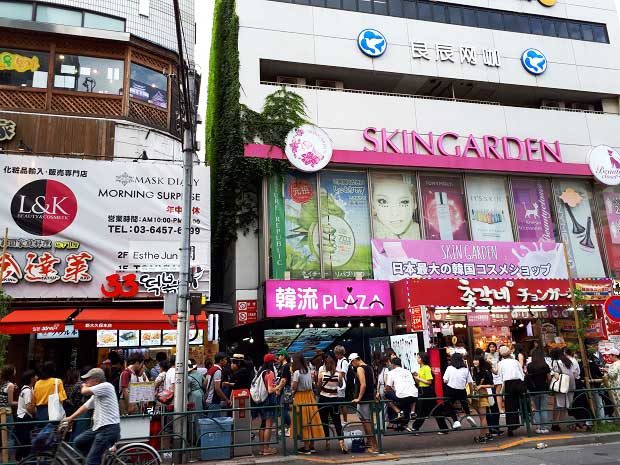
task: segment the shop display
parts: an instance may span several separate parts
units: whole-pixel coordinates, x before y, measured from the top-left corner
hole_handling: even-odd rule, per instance
[[[384,337],[377,337],[369,339],[370,351],[371,354],[378,352],[385,355],[386,350],[391,347],[390,343],[390,339],[389,335]]]
[[[552,217],[549,200],[551,197],[551,189],[548,181],[544,179],[533,180],[516,178],[511,180],[511,185],[516,222],[520,242],[555,242],[554,230]]]
[[[425,235],[428,240],[469,240],[469,236],[466,219],[465,198],[461,178],[448,176],[420,176],[420,186],[422,197]]]
[[[287,349],[289,353],[297,353],[301,352],[306,357],[312,357],[318,353],[318,351],[326,352],[329,347],[349,329],[345,327],[346,328],[306,328]]]
[[[417,334],[406,334],[404,335],[390,336],[390,345],[402,362],[402,367],[407,370],[413,372],[417,372],[420,368],[417,362],[417,356],[420,352],[419,343]]]
[[[161,337],[161,330],[141,330],[141,339],[140,346],[160,346],[162,342]]]
[[[417,189],[415,183],[415,177],[412,173],[402,174],[385,174],[374,172],[371,176],[372,214],[373,237],[379,239],[421,239],[421,234],[417,201]],[[449,212],[446,211],[447,218],[449,222]]]
[[[140,331],[136,330],[120,330],[118,339],[120,347],[131,347],[140,345]]]
[[[566,244],[572,274],[576,277],[605,277],[605,272],[602,261],[597,236],[594,229],[592,208],[591,203],[592,196],[587,182],[571,180],[562,180],[554,184],[555,191],[554,195],[557,206],[561,236]]]
[[[176,330],[163,330],[162,333],[162,341],[164,346],[175,346],[176,344],[177,338],[177,334]]]
[[[107,330],[97,330],[97,347],[117,347],[118,343],[118,336],[117,331]]]
[[[489,241],[510,242],[514,241],[510,217],[510,212],[506,190],[506,179],[497,177],[467,176],[466,183],[469,218],[473,241]]]
[[[300,329],[269,329],[264,331],[264,338],[270,353],[274,353],[281,349],[285,349],[301,334],[302,330]]]

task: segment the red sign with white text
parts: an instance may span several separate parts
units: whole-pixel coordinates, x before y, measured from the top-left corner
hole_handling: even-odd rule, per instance
[[[258,318],[257,313],[257,300],[239,300],[236,305],[237,309],[237,326],[240,326],[257,322]]]
[[[424,319],[422,309],[420,306],[409,307],[405,312],[406,324],[408,333],[424,331]]]

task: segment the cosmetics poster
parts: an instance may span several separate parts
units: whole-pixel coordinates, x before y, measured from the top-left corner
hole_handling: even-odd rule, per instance
[[[543,180],[513,179],[511,183],[515,213],[520,242],[555,242],[554,231],[549,201],[551,197],[550,187],[547,180]]]
[[[419,221],[416,180],[413,173],[397,174],[373,172],[371,176],[371,185],[373,238],[382,239],[404,239],[417,240],[421,239],[421,233]]]
[[[497,241],[510,242],[514,241],[510,219],[510,213],[506,191],[506,183],[504,177],[468,176],[466,180],[469,218],[473,241]]]
[[[469,240],[469,234],[466,219],[465,197],[460,177],[438,176],[420,176],[420,186],[422,197],[424,221],[424,227],[426,239],[435,240]]]
[[[617,187],[607,187],[597,192],[599,206],[603,206],[599,212],[601,218],[603,238],[606,244],[606,250],[610,268],[613,276],[618,276],[620,273],[620,189]]]
[[[284,279],[286,268],[286,244],[285,215],[283,193],[283,180],[281,175],[277,174],[269,178],[269,186],[268,190],[269,200],[269,220],[270,254],[271,276],[274,279]]]
[[[368,186],[368,181],[365,173],[325,171],[320,175],[321,197],[320,207],[321,211],[321,227],[315,227],[312,232],[314,250],[318,248],[319,241],[322,241],[324,273],[326,279],[354,279],[357,273],[361,273],[363,278],[372,278],[371,246],[370,241],[370,220]]]
[[[283,178],[284,220],[284,228],[286,239],[286,270],[290,272],[290,279],[312,279],[321,277],[321,269],[319,259],[320,255],[318,241],[313,241],[313,237],[318,237],[319,222],[318,217],[317,186],[316,175],[297,172],[293,173],[286,173]]]
[[[576,277],[586,277],[590,278],[605,277],[605,272],[601,257],[599,243],[594,228],[591,202],[592,198],[588,183],[574,180],[563,180],[554,184],[554,195],[559,221],[560,232],[563,240],[566,244],[572,273]]]
[[[620,193],[615,192],[603,192],[603,196],[605,208],[605,212],[608,225],[610,240],[612,244],[620,244]]]
[[[391,348],[395,351],[396,355],[401,359],[403,368],[412,372],[418,372],[420,367],[417,361],[417,357],[420,352],[418,338],[418,334],[404,334],[406,335],[391,336],[390,339]]]

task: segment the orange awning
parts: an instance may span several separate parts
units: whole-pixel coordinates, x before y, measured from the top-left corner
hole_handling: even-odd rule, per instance
[[[174,325],[170,326],[167,316],[162,313],[162,309],[108,308],[102,308],[100,309],[84,309],[74,320],[74,328],[80,330],[101,330],[105,329],[114,330],[164,330],[175,329],[176,325],[176,316],[171,317]],[[203,313],[198,318],[198,323],[199,329],[206,329],[206,318]],[[193,329],[194,316],[191,316],[191,328]]]
[[[43,333],[60,332],[65,331],[65,327],[66,321],[70,315],[76,311],[76,307],[67,309],[23,309],[15,310],[3,318],[0,322],[0,333],[5,334],[20,334]]]

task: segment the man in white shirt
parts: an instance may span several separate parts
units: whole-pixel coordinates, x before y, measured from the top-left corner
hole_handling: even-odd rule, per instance
[[[337,402],[345,402],[346,380],[347,374],[349,367],[349,363],[345,355],[346,354],[345,347],[339,345],[334,348],[334,354],[337,360],[336,367],[336,373],[342,373],[342,377],[344,381],[343,386],[338,389]],[[346,424],[347,421],[347,411],[344,405],[340,407],[343,420]]]
[[[520,421],[519,408],[520,397],[526,393],[526,387],[524,381],[524,373],[519,361],[513,358],[510,349],[503,345],[499,350],[501,359],[498,365],[498,375],[502,378],[506,420],[508,427],[508,437],[514,436],[514,430],[518,429]]]
[[[413,405],[417,401],[418,391],[413,378],[412,373],[402,367],[402,362],[400,358],[396,357],[391,362],[394,368],[388,373],[386,382],[385,393],[385,397],[393,402],[388,405],[398,414],[393,422],[400,423],[408,423]]]
[[[106,381],[104,370],[98,368],[94,368],[81,377],[86,380],[81,389],[81,394],[87,396],[93,396],[67,419],[69,425],[88,410],[94,410],[92,427],[81,434],[75,439],[75,446],[86,458],[85,465],[100,465],[105,452],[120,440],[120,421],[119,406],[114,386]]]

